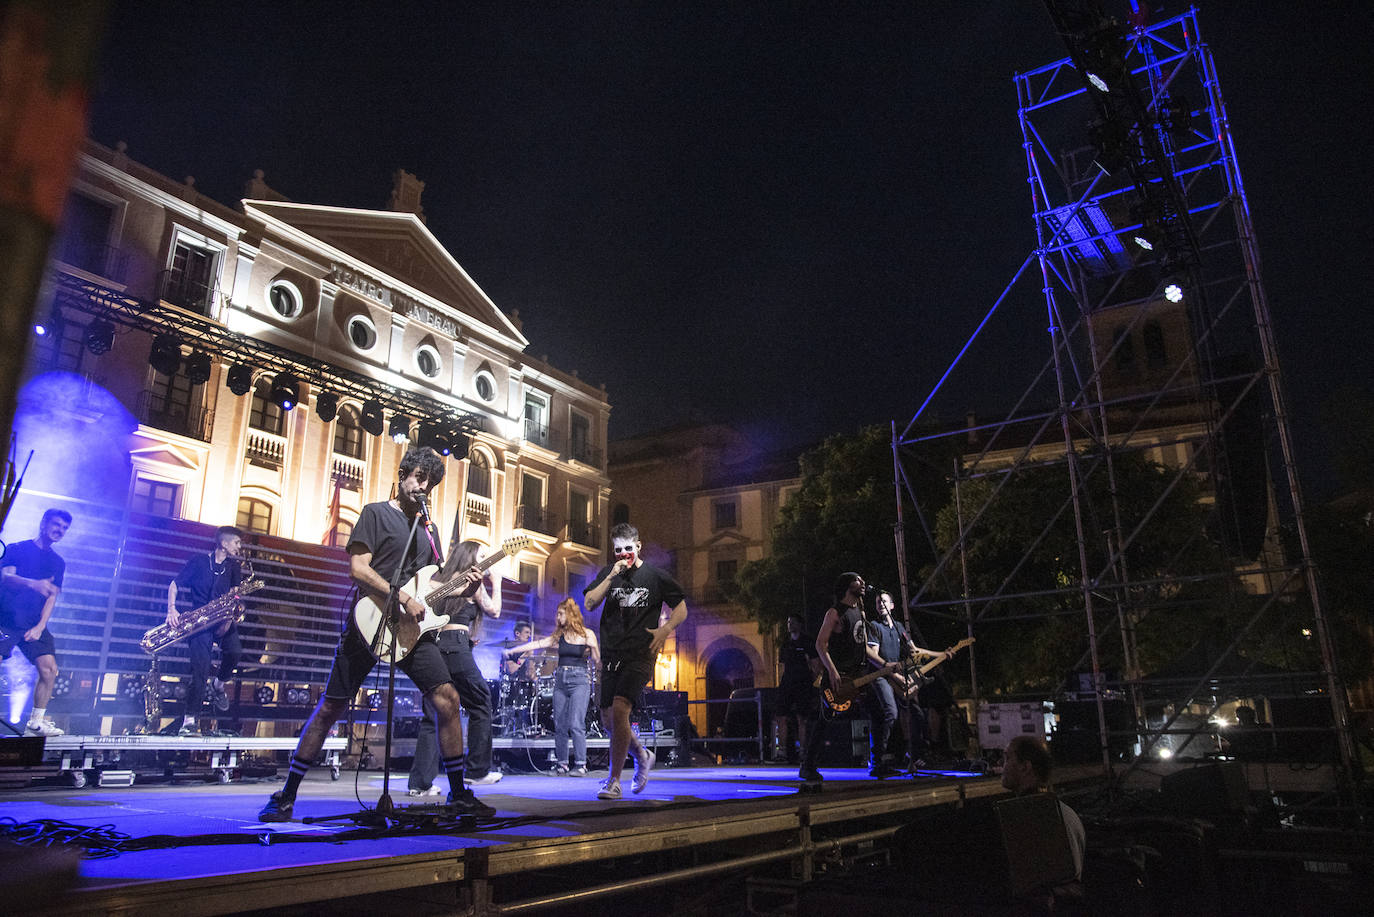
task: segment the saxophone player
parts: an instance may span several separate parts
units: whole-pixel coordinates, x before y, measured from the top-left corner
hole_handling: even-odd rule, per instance
[[[167,604],[167,625],[175,628],[180,621],[179,603],[185,612],[198,608],[232,590],[242,581],[241,559],[242,545],[241,531],[231,526],[221,526],[217,529],[214,550],[192,556],[168,587]],[[210,683],[211,701],[218,712],[227,712],[230,700],[224,683],[231,679],[242,655],[242,649],[235,621],[224,628],[207,630],[187,638],[191,676],[187,692],[184,720],[178,734],[182,736],[200,735],[198,717],[205,697],[207,681],[211,673],[211,647],[217,641],[221,651],[221,662],[218,672]]]

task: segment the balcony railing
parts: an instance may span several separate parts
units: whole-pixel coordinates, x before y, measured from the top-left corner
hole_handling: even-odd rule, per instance
[[[600,545],[599,527],[593,523],[586,521],[570,520],[567,525],[567,540],[582,545],[593,547]]]
[[[544,507],[528,506],[516,506],[515,521],[515,527],[547,535],[554,535],[557,529],[556,520]]]
[[[547,448],[550,444],[550,432],[548,426],[526,417],[524,423],[524,440]]]
[[[193,280],[185,274],[177,271],[168,270],[162,272],[159,279],[159,298],[168,303],[199,314],[208,316],[212,314],[212,306],[218,291],[213,283],[204,283]]]
[[[465,514],[467,521],[472,524],[487,527],[491,525],[491,499],[470,493],[467,497],[465,503]]]
[[[188,404],[170,400],[166,395],[151,391],[145,391],[140,394],[137,409],[137,416],[141,422],[158,429],[199,440],[203,442],[209,442],[214,412],[206,410],[202,404],[193,402]]]
[[[284,459],[285,437],[255,429],[249,429],[245,451],[245,456],[251,463],[265,467],[279,469]]]
[[[604,463],[602,451],[584,442],[574,442],[569,445],[568,458],[579,463],[602,469]]]
[[[66,236],[61,241],[56,260],[87,273],[122,284],[127,280],[129,253],[102,241],[95,241],[74,236]]]
[[[332,473],[334,478],[339,481],[343,488],[355,491],[361,490],[366,468],[364,461],[354,458],[334,453],[332,457]]]

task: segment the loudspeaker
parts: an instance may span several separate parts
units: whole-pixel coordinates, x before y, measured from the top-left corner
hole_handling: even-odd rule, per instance
[[[818,754],[817,766],[840,767],[865,766],[869,755],[869,720],[862,718],[842,718],[828,721],[823,719],[818,722],[818,727],[824,731],[825,737],[824,742]]]
[[[1160,786],[1161,797],[1171,810],[1181,816],[1200,817],[1216,821],[1231,816],[1243,816],[1249,802],[1249,790],[1243,765],[1237,762],[1218,762],[1163,776]]]

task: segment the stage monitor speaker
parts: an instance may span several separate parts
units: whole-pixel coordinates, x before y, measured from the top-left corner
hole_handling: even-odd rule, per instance
[[[847,767],[866,766],[869,752],[868,746],[869,720],[862,718],[842,718],[829,721],[822,719],[818,726],[824,730],[825,738],[818,755],[818,766],[835,767]]]
[[[1166,775],[1161,779],[1160,790],[1162,798],[1172,811],[1181,816],[1205,818],[1211,820],[1218,820],[1233,816],[1243,816],[1249,803],[1249,789],[1243,765],[1238,762],[1217,762]]]

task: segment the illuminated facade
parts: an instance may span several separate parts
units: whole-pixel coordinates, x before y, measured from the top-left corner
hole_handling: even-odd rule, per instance
[[[500,310],[429,231],[418,212],[421,183],[401,171],[388,212],[287,202],[256,175],[239,210],[225,207],[130,160],[123,151],[86,144],[51,264],[56,333],[41,339],[29,358],[33,373],[65,369],[108,391],[135,417],[126,503],[135,511],[214,524],[235,523],[249,531],[308,543],[343,545],[362,504],[388,498],[406,441],[426,443],[436,434],[455,440],[447,475],[432,497],[440,530],[494,546],[517,532],[534,543],[508,562],[503,574],[526,585],[536,617],[591,576],[601,563],[609,485],[603,456],[610,406],[604,389],[528,356],[517,313]],[[152,314],[174,338],[173,373],[154,370]],[[284,410],[272,388],[289,373],[294,406]],[[274,358],[255,362],[246,340]]]

